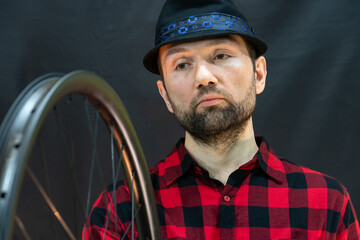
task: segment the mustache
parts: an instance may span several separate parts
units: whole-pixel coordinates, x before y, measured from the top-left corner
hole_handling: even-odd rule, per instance
[[[192,100],[190,104],[190,106],[196,106],[197,103],[201,97],[207,94],[212,93],[216,93],[221,95],[225,97],[225,101],[228,98],[229,94],[228,94],[224,91],[213,85],[208,85],[210,86],[204,86],[200,88],[198,93]]]

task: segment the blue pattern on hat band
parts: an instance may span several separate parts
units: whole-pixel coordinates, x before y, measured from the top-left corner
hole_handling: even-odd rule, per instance
[[[239,17],[221,13],[214,12],[209,14],[203,15],[190,16],[175,23],[170,24],[161,28],[156,36],[155,45],[162,43],[166,41],[169,41],[173,38],[181,35],[185,35],[191,33],[212,30],[220,30],[236,32],[250,35],[255,36],[253,29],[249,26],[247,22]]]

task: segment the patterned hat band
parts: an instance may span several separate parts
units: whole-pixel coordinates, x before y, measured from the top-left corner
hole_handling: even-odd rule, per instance
[[[175,43],[180,43],[199,40],[214,37],[220,37],[229,34],[233,34],[238,35],[248,42],[254,49],[257,57],[265,53],[267,49],[266,43],[261,39],[255,35],[253,28],[249,26],[247,19],[233,2],[232,0],[166,0],[157,21],[155,33],[155,46],[147,52],[143,59],[143,63],[146,69],[155,74],[160,74],[158,65],[159,49],[166,44]]]
[[[249,26],[247,22],[242,19],[238,17],[222,13],[213,12],[208,14],[191,16],[170,24],[161,28],[156,36],[155,45],[160,44],[167,41],[171,41],[172,38],[174,38],[192,33],[218,30],[223,31],[228,31],[240,33],[255,36],[253,29]]]

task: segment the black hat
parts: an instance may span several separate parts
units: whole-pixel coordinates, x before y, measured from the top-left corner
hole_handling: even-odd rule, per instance
[[[265,42],[255,36],[253,28],[249,26],[248,22],[244,15],[240,12],[235,4],[230,0],[167,0],[159,16],[156,28],[155,47],[148,52],[143,59],[143,63],[146,69],[155,74],[159,74],[157,62],[158,51],[161,46],[171,43],[228,34],[236,34],[241,36],[254,46],[257,56],[262,55],[267,49]]]

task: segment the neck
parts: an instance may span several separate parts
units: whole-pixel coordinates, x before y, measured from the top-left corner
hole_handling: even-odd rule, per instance
[[[224,143],[224,144],[209,145],[196,141],[187,131],[185,137],[185,147],[200,166],[207,170],[212,178],[217,179],[225,185],[230,174],[244,164],[251,160],[258,150],[255,139],[252,122],[252,119],[250,118],[244,130],[237,137],[234,141]]]

